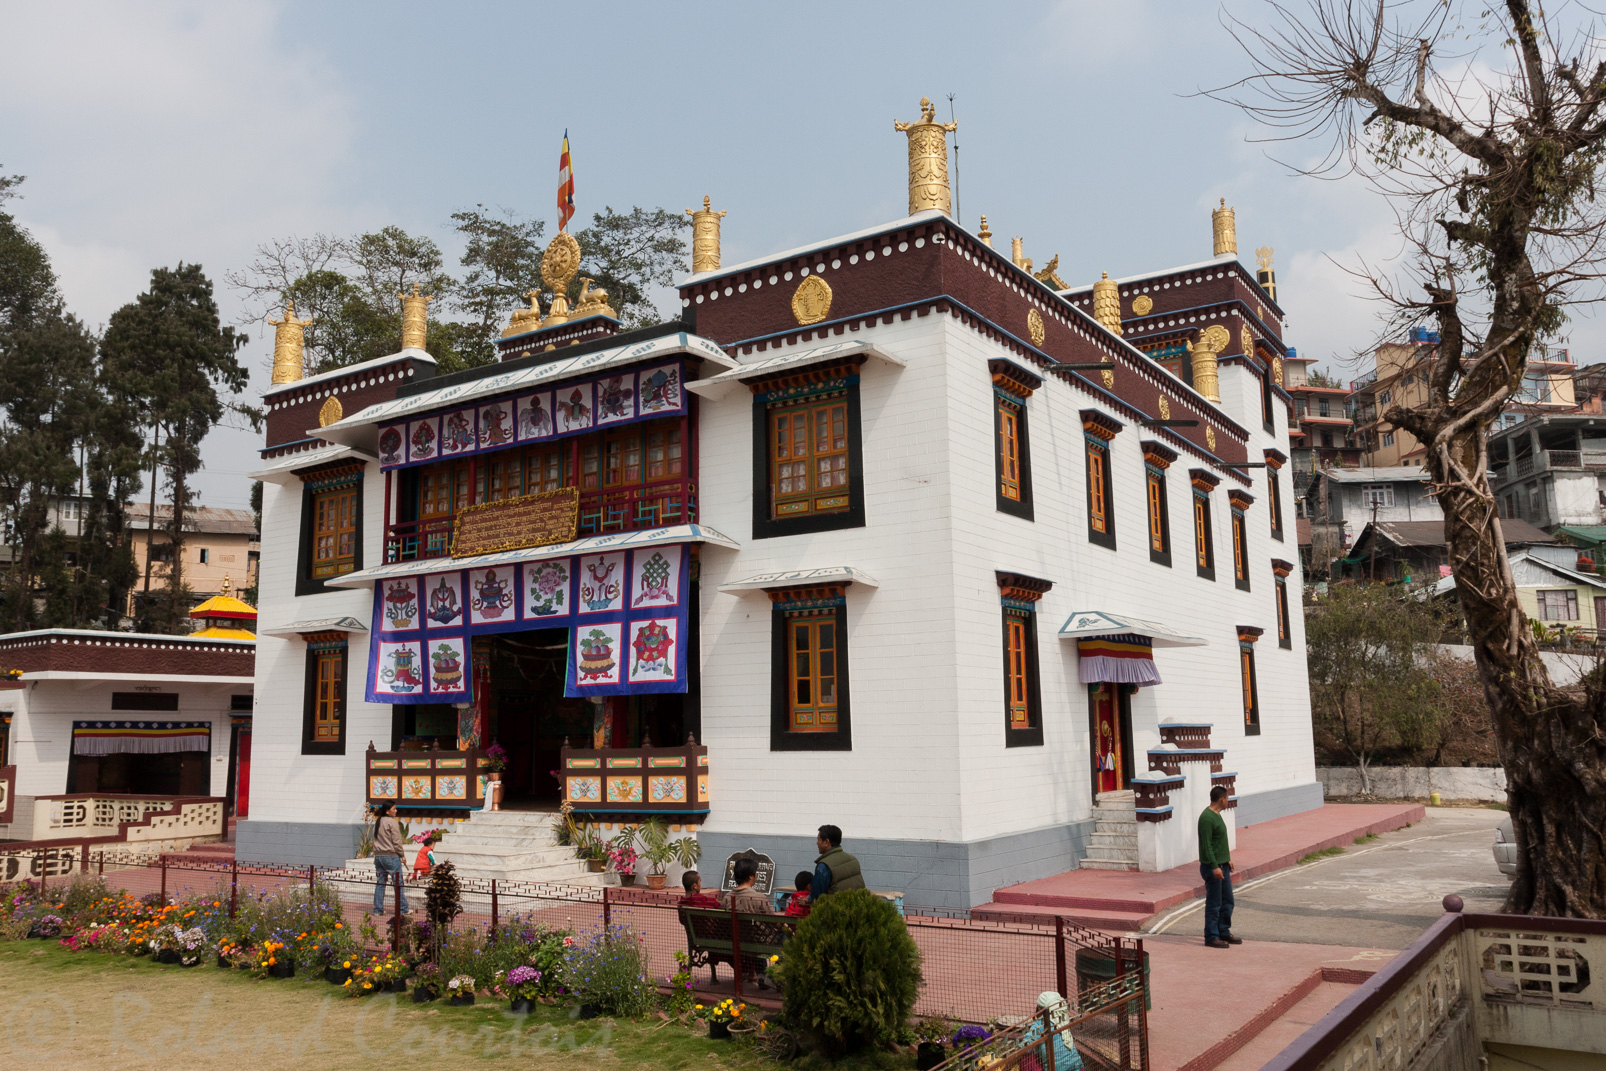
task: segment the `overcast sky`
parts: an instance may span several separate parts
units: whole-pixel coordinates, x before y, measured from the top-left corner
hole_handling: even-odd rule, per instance
[[[242,311],[221,276],[246,264],[258,242],[295,234],[352,234],[390,224],[435,238],[456,262],[448,215],[481,201],[546,218],[552,233],[559,143],[566,127],[573,147],[580,223],[605,205],[690,208],[708,193],[722,210],[727,264],[892,220],[906,214],[906,147],[891,122],[917,118],[919,97],[956,97],[960,218],[972,230],[985,211],[998,244],[1019,233],[1039,266],[1058,252],[1061,275],[1076,285],[1210,258],[1210,209],[1222,197],[1236,207],[1241,260],[1273,245],[1290,343],[1350,378],[1349,355],[1370,342],[1377,314],[1333,260],[1385,259],[1397,251],[1390,213],[1364,186],[1294,177],[1249,139],[1256,129],[1231,107],[1191,95],[1248,70],[1209,0],[1066,0],[1060,3],[625,3],[607,4],[268,2],[47,4],[0,1],[9,47],[0,78],[0,168],[29,177],[12,209],[49,251],[72,309],[94,326],[146,287],[152,266],[199,261],[215,281],[226,317]],[[249,433],[218,430],[204,446],[203,504],[243,508],[261,442]],[[266,383],[272,339],[251,327],[252,402]],[[1601,327],[1585,320],[1573,332],[1574,360],[1591,361]],[[1235,13],[1254,13],[1253,0],[1229,0]]]

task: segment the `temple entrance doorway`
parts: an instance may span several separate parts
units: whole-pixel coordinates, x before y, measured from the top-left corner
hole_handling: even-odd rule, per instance
[[[1102,793],[1122,791],[1130,788],[1135,764],[1132,743],[1130,697],[1133,686],[1106,682],[1090,686],[1090,739],[1092,751],[1093,790],[1095,798]]]

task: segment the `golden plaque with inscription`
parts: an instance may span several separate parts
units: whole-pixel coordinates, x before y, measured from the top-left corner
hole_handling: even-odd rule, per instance
[[[1217,450],[1217,436],[1214,428],[1207,426],[1205,432],[1205,436],[1208,449],[1213,453]]]
[[[831,287],[819,275],[811,275],[802,281],[795,292],[791,304],[793,313],[799,325],[807,325],[819,322],[825,319],[829,313],[833,295]]]
[[[542,546],[572,541],[576,537],[579,489],[571,487],[467,507],[458,514],[454,526],[450,553],[453,559]]]
[[[1041,347],[1046,336],[1044,320],[1036,308],[1029,310],[1027,318],[1028,335],[1033,345]]]

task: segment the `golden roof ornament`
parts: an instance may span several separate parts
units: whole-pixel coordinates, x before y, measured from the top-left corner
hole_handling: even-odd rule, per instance
[[[1029,273],[1032,269],[1032,261],[1024,256],[1023,247],[1023,238],[1015,235],[1012,239],[1011,252],[1011,259],[1016,266]]]
[[[1273,258],[1274,250],[1268,246],[1263,246],[1256,250],[1256,257],[1258,266],[1257,281],[1270,299],[1276,302],[1276,289],[1275,272],[1273,266]],[[1259,310],[1260,318],[1264,321],[1267,317],[1263,307]]]
[[[513,311],[508,325],[500,335],[504,338],[533,331],[540,327],[542,316],[539,291],[532,289],[526,295],[530,301],[530,307],[521,307]]]
[[[910,216],[930,208],[951,214],[951,199],[949,183],[946,133],[956,131],[957,123],[940,123],[935,118],[935,109],[928,96],[920,100],[921,118],[911,124],[894,120],[895,131],[907,133],[908,142],[908,209]]]
[[[427,303],[433,300],[433,295],[425,296],[420,293],[418,284],[414,282],[411,295],[401,294],[396,295],[402,302],[402,332],[401,349],[426,349],[427,331]]]
[[[800,325],[808,325],[822,321],[828,316],[833,297],[833,291],[820,275],[811,275],[804,278],[797,288],[792,299],[791,306],[795,318]]]
[[[339,399],[331,395],[319,410],[318,427],[325,427],[343,419],[343,407]]]
[[[1055,254],[1043,269],[1032,273],[1037,280],[1046,284],[1057,290],[1064,290],[1069,288],[1069,284],[1056,273],[1059,262],[1059,255]]]
[[[721,220],[728,212],[711,210],[710,196],[705,195],[703,207],[700,211],[685,210],[692,218],[693,231],[692,252],[692,271],[694,273],[719,270],[721,255]]]
[[[1093,287],[1093,318],[1112,333],[1118,336],[1122,334],[1118,287],[1117,283],[1109,279],[1106,271]]]
[[[986,214],[980,215],[980,228],[976,233],[976,237],[984,244],[991,248],[992,242],[993,232],[989,229]]]
[[[581,251],[577,240],[566,232],[560,232],[546,248],[542,261],[542,274],[545,287],[554,295],[546,317],[541,323],[540,327],[549,327],[568,322],[571,318],[569,305],[566,295],[570,284],[579,269]]]
[[[1190,349],[1193,387],[1208,400],[1215,403],[1220,403],[1217,349],[1213,345],[1215,340],[1211,330],[1220,325],[1212,325],[1212,329],[1205,329],[1198,341],[1190,344]]]
[[[1234,209],[1226,206],[1224,197],[1222,198],[1218,209],[1212,211],[1213,244],[1214,248],[1213,256],[1218,257],[1229,254],[1236,255],[1238,251],[1236,241]]]
[[[272,384],[279,384],[300,381],[304,372],[304,328],[313,324],[313,319],[301,320],[296,318],[293,301],[287,303],[284,319],[267,321],[275,330],[275,339],[272,372]]]
[[[620,315],[609,305],[609,293],[601,288],[593,289],[591,285],[593,280],[583,277],[579,280],[582,284],[573,313],[574,319],[597,315],[605,316],[618,320]]]

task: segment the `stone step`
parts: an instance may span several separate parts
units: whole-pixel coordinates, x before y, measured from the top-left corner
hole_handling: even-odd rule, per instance
[[[1089,845],[1107,848],[1123,848],[1135,853],[1137,848],[1137,837],[1135,833],[1127,834],[1096,832],[1091,835]]]
[[[573,854],[572,849],[505,849],[497,847],[472,845],[450,846],[442,845],[437,848],[436,857],[438,861],[451,861],[458,870],[491,867],[511,868],[526,867],[545,867],[567,864],[584,865]]]
[[[1096,870],[1125,871],[1135,871],[1137,866],[1125,862],[1112,860],[1102,860],[1090,858],[1084,858],[1079,864],[1079,869]]]
[[[509,881],[589,886],[618,883],[617,875],[609,873],[590,873],[580,861],[542,866],[503,865],[495,863],[484,865],[461,865],[452,860],[460,877],[486,880]],[[347,860],[346,868],[358,877],[359,881],[372,880],[373,867],[371,858]],[[409,870],[408,874],[409,888],[422,887],[423,882],[413,882]]]
[[[440,847],[453,847],[465,845],[492,846],[505,846],[511,848],[540,849],[560,847],[555,838],[531,835],[507,834],[465,830],[447,835],[440,843]],[[572,851],[572,847],[562,849]]]
[[[1134,817],[1123,821],[1100,819],[1095,820],[1095,833],[1113,833],[1136,836],[1137,823]]]
[[[1135,864],[1137,859],[1136,848],[1114,847],[1108,847],[1097,845],[1090,845],[1087,850],[1086,858],[1094,860],[1129,863]]]

